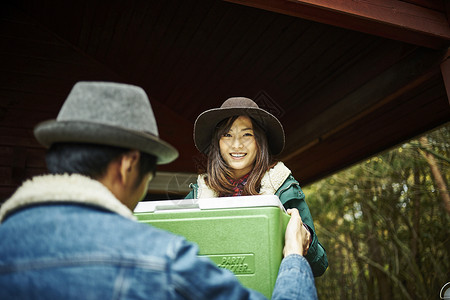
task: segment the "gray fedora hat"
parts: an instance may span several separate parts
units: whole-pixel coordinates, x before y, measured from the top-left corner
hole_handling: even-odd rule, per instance
[[[216,126],[220,121],[233,116],[246,115],[250,117],[262,127],[266,133],[271,155],[276,155],[282,152],[285,142],[285,137],[283,127],[277,118],[265,110],[260,108],[253,100],[243,97],[233,97],[228,99],[222,104],[220,108],[216,108],[208,110],[200,114],[197,118],[194,125],[194,143],[199,151],[205,153],[210,145]]]
[[[34,130],[34,135],[39,142],[46,147],[50,147],[53,143],[64,142],[88,143],[106,145],[138,150],[153,155],[157,157],[157,164],[163,164],[170,163],[178,157],[178,151],[173,147],[160,139],[155,118],[147,95],[142,88],[132,85],[108,82],[86,82],[76,82],[64,103],[56,119],[43,122],[37,125]]]

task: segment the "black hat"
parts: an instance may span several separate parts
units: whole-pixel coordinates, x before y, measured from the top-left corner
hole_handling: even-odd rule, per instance
[[[234,116],[246,115],[252,118],[257,124],[263,128],[267,136],[270,152],[273,155],[280,154],[284,147],[285,139],[284,131],[282,125],[277,118],[268,112],[262,109],[251,99],[243,97],[235,97],[227,99],[220,107],[208,110],[200,114],[197,118],[194,125],[194,133],[193,133],[195,145],[199,151],[205,153],[210,144],[217,124],[224,119]]]

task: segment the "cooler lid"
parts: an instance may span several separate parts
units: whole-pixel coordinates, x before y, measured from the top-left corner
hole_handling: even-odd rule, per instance
[[[269,207],[268,206],[278,207],[285,212],[284,208],[277,195],[253,195],[251,196],[221,197],[217,198],[188,199],[153,201],[145,201],[139,202],[134,211],[134,213],[152,212],[156,213],[161,212],[178,212],[182,210],[208,210],[215,209],[238,208]]]

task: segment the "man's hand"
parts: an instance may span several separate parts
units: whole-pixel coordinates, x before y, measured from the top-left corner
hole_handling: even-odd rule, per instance
[[[297,209],[293,208],[294,209],[288,209],[287,212],[291,217],[286,229],[285,236],[285,245],[283,251],[284,258],[290,254],[306,255],[308,248],[304,246],[304,243],[307,242],[309,247],[308,231],[304,228],[302,220]]]

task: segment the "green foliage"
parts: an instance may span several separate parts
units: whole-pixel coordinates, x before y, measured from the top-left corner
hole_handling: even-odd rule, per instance
[[[425,152],[433,154],[448,189],[450,159],[450,124],[425,135],[431,147],[424,147],[418,140],[414,140],[304,188],[320,241],[326,249],[330,266],[323,276],[315,279],[319,297],[323,299],[438,299],[441,287],[450,280],[450,215],[444,208],[441,193],[438,189],[429,164],[424,157]]]

